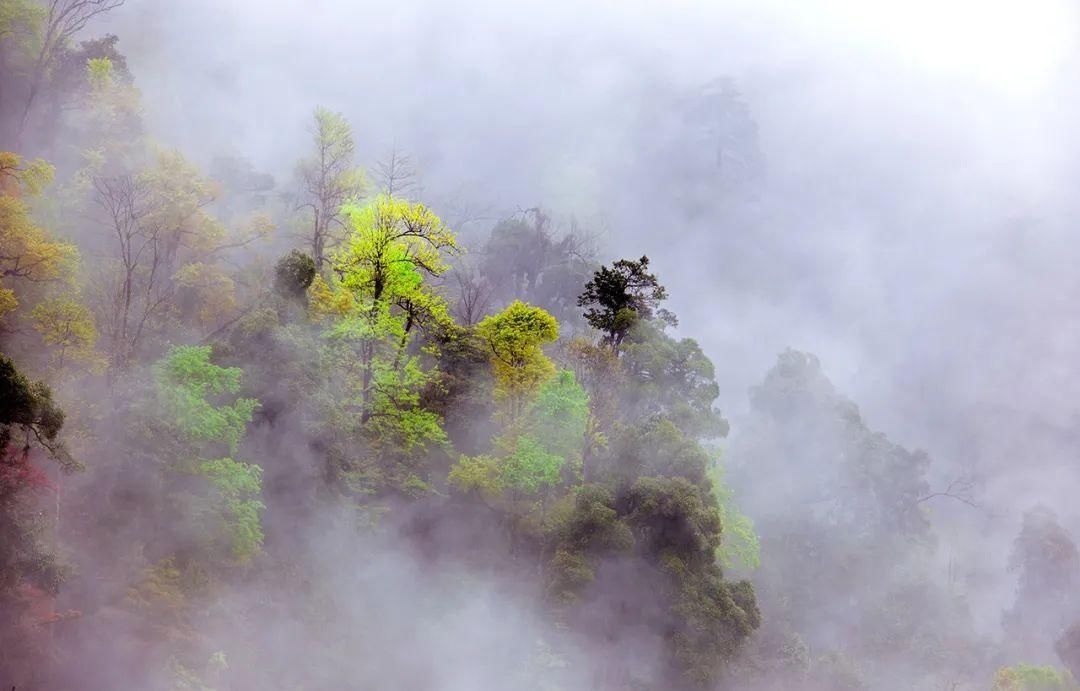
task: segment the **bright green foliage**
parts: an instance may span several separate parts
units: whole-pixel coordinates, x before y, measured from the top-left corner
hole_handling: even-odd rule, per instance
[[[256,465],[235,461],[231,457],[199,462],[198,473],[209,481],[218,496],[214,504],[220,507],[222,527],[227,534],[226,539],[232,550],[233,556],[240,561],[247,561],[261,549],[263,538],[260,515],[265,506],[258,498],[261,492],[261,468]]]
[[[534,494],[544,487],[552,487],[559,483],[561,467],[565,464],[565,458],[547,450],[546,445],[527,435],[522,435],[517,438],[515,449],[505,460],[502,467],[502,478],[506,485],[516,490],[530,494]]]
[[[234,455],[259,404],[255,399],[238,397],[231,403],[213,404],[210,399],[238,393],[243,372],[240,368],[217,366],[210,362],[212,348],[208,346],[175,346],[155,367],[158,398],[171,423],[181,432],[191,446],[189,458],[181,459],[179,470],[197,475],[207,480],[210,490],[206,510],[199,510],[204,519],[211,516],[213,525],[209,528],[216,541],[227,545],[238,562],[247,561],[258,552],[263,540],[260,515],[265,507],[260,500],[262,468],[226,457],[209,460],[204,457],[225,446]]]
[[[557,486],[562,481],[564,468],[570,463],[575,470],[579,470],[588,417],[588,397],[569,370],[563,370],[542,385],[520,419],[495,440],[495,446],[503,452],[498,456],[462,457],[452,470],[449,480],[462,491],[479,490],[489,496],[496,495],[505,488],[529,495]]]
[[[507,406],[505,418],[512,423],[522,411],[528,398],[542,382],[553,374],[554,366],[541,350],[541,346],[557,340],[559,332],[558,324],[554,317],[541,308],[517,300],[500,313],[485,318],[476,327],[477,333],[486,344],[489,351],[496,378],[495,398]]]
[[[717,498],[723,529],[723,541],[716,552],[717,558],[726,569],[738,566],[754,570],[760,566],[760,542],[752,520],[740,512],[734,502],[734,491],[723,481],[723,469],[718,462],[714,461],[709,469],[708,474],[712,484],[713,492]]]
[[[1079,688],[1067,672],[1063,672],[1051,666],[1038,666],[1021,663],[1016,665],[999,669],[994,676],[992,691],[1070,691]]]
[[[437,385],[437,374],[424,362],[431,349],[415,347],[418,333],[439,330],[450,321],[444,299],[427,284],[426,277],[439,275],[448,268],[444,256],[458,251],[455,236],[432,211],[421,205],[381,195],[364,206],[346,206],[343,210],[351,231],[344,245],[333,257],[334,274],[328,282],[317,277],[311,288],[312,312],[318,318],[334,318],[326,333],[326,359],[333,383],[325,402],[327,417],[335,432],[362,437],[366,449],[348,453],[360,456],[345,473],[366,491],[390,487],[412,494],[427,487],[415,466],[428,450],[446,443],[440,415],[421,406],[421,394]]]
[[[216,406],[209,401],[207,397],[238,393],[242,369],[234,367],[219,367],[210,362],[211,346],[174,346],[155,369],[159,399],[178,427],[193,441],[219,441],[225,443],[230,452],[235,453],[255,410],[259,402],[249,398],[237,398],[233,403]]]
[[[395,368],[390,362],[375,361],[370,399],[368,403],[371,413],[367,421],[370,433],[382,444],[411,453],[431,445],[446,442],[439,416],[420,405],[420,391],[431,381],[431,375],[422,368],[417,358],[407,358]]]
[[[342,284],[358,295],[376,301],[386,297],[407,296],[419,289],[423,280],[422,273],[437,276],[449,269],[444,256],[460,251],[455,236],[430,209],[424,205],[383,195],[362,206],[348,204],[341,208],[349,223],[350,234],[342,250],[335,256],[335,267],[342,275]]]

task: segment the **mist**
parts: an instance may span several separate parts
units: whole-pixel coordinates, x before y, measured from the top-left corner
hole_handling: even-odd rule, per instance
[[[0,344],[18,368],[49,384],[67,414],[70,445],[87,469],[64,482],[82,527],[46,528],[56,554],[75,567],[54,608],[82,611],[33,675],[18,668],[19,689],[251,688],[572,689],[690,688],[1063,689],[1075,686],[1060,639],[1080,617],[1080,579],[1077,444],[1080,439],[1080,321],[1072,297],[1080,293],[1075,180],[1079,172],[1080,6],[1067,0],[894,2],[752,0],[548,3],[129,0],[91,20],[70,43],[113,34],[138,94],[139,141],[178,151],[210,180],[230,160],[272,180],[252,193],[224,179],[204,209],[232,233],[250,213],[265,213],[276,229],[262,245],[222,245],[235,303],[197,313],[187,297],[122,367],[102,342],[95,347],[110,364],[77,377],[48,363],[28,319],[39,288],[25,288]],[[352,423],[354,401],[345,392],[346,355],[334,354],[347,328],[327,326],[313,284],[307,308],[268,297],[277,258],[308,243],[300,162],[312,154],[314,108],[341,114],[371,187],[390,156],[408,155],[409,200],[425,204],[453,229],[464,253],[430,282],[466,330],[480,328],[458,312],[471,266],[489,287],[482,317],[522,299],[556,315],[561,331],[545,349],[557,369],[573,370],[592,406],[583,451],[580,483],[537,495],[536,516],[514,492],[500,498],[454,485],[454,463],[502,454],[513,424],[493,373],[427,330],[404,352],[451,376],[443,394],[418,386],[415,405],[435,411],[447,433],[407,463]],[[577,605],[554,604],[552,569],[570,528],[544,528],[594,483],[610,482],[619,513],[623,488],[650,475],[607,460],[635,446],[618,435],[642,433],[640,447],[681,454],[648,436],[652,418],[602,410],[606,395],[664,414],[711,455],[727,544],[742,513],[760,541],[760,563],[723,563],[724,584],[751,583],[760,615],[706,679],[673,673],[662,617],[646,607],[634,622],[613,613],[660,582],[634,558],[587,535],[592,580]],[[258,397],[260,406],[232,455],[261,465],[264,543],[251,571],[231,570],[174,613],[198,644],[155,629],[116,603],[138,592],[152,564],[185,562],[203,541],[201,524],[162,527],[154,504],[176,498],[153,472],[168,454],[152,447],[147,399],[164,411],[159,364],[175,344],[212,344],[215,363],[244,370],[236,396]],[[574,338],[605,346],[633,373],[638,352],[583,320],[575,299],[598,266],[642,256],[666,289],[664,306],[679,318],[627,343],[697,341],[718,391],[704,406],[723,414],[726,436],[680,423],[664,393],[605,394],[604,377],[575,360]],[[43,115],[0,148],[56,163],[55,189],[31,209],[55,236],[80,248],[79,293],[92,308],[108,282],[108,220],[78,177],[95,143],[73,105],[50,126]],[[573,242],[567,272],[498,283],[495,231],[511,218]],[[933,611],[933,654],[922,654],[923,629],[868,624],[871,611]],[[1001,686],[1001,671],[1023,663],[1061,670],[1061,686]],[[22,74],[11,58],[11,88],[0,83],[0,113],[18,113]],[[431,490],[413,491],[384,466],[391,456]],[[873,481],[848,466],[862,453],[889,470]],[[104,521],[92,517],[97,495],[131,509]],[[203,654],[201,677],[183,655],[184,644]],[[794,557],[795,534],[813,557]],[[808,574],[805,597],[790,572]],[[274,311],[272,328],[253,319]]]

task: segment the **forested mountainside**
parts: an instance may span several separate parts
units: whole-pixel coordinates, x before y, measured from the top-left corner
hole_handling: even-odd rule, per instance
[[[980,587],[941,544],[952,523],[994,514],[974,473],[935,473],[931,456],[889,440],[827,376],[828,364],[803,350],[784,350],[749,394],[747,413],[731,423],[716,405],[724,382],[694,334],[712,325],[677,319],[664,278],[693,256],[658,264],[633,243],[536,204],[492,216],[468,213],[469,199],[426,198],[422,167],[402,151],[368,161],[345,114],[313,104],[307,131],[279,132],[280,138],[306,142],[306,154],[287,172],[265,173],[241,155],[219,155],[205,165],[161,141],[149,123],[139,63],[125,56],[127,37],[93,31],[124,0],[0,0],[0,686],[25,691],[141,690],[521,689],[983,689],[1023,691],[1076,689],[1080,666],[1080,553],[1066,525],[1048,508],[1032,505],[998,567],[1016,577],[1016,591],[989,615],[968,597]],[[689,92],[680,117],[666,120],[667,144],[688,153],[678,175],[649,185],[700,219],[715,196],[749,185],[764,170],[752,112],[731,82],[719,82]],[[706,289],[686,300],[712,301]]]

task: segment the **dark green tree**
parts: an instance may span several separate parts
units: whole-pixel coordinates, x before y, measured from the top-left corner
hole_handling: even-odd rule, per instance
[[[299,250],[293,249],[279,259],[275,267],[275,288],[279,294],[287,297],[296,298],[303,296],[314,280],[316,273],[315,262],[310,256]]]
[[[667,296],[667,291],[659,282],[655,275],[648,273],[649,259],[643,255],[639,260],[617,260],[611,267],[601,266],[593,275],[578,298],[578,306],[586,308],[584,316],[589,324],[604,334],[603,341],[617,351],[632,327],[640,321],[658,316],[664,322],[674,325],[676,321],[673,314],[657,307]]]

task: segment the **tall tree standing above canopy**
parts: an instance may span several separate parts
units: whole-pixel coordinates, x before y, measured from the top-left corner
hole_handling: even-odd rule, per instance
[[[362,206],[348,203],[342,210],[350,231],[347,240],[332,256],[332,273],[325,278],[317,274],[311,288],[311,309],[315,314],[330,317],[327,356],[332,373],[325,419],[333,421],[320,430],[329,438],[360,441],[363,448],[349,448],[351,459],[345,472],[350,485],[362,487],[364,492],[388,488],[411,493],[425,484],[415,471],[425,448],[445,441],[440,415],[421,406],[420,393],[433,383],[435,374],[423,362],[415,346],[417,334],[449,323],[447,304],[426,280],[448,270],[447,257],[459,252],[456,237],[440,218],[424,205],[381,195]]]
[[[365,187],[364,176],[361,170],[354,167],[355,145],[349,124],[341,114],[332,112],[324,108],[317,108],[314,115],[314,155],[300,163],[299,170],[303,188],[302,198],[296,210],[309,209],[312,213],[310,242],[311,253],[318,270],[322,270],[327,259],[326,254],[328,242],[332,240],[335,229],[344,229],[341,208],[346,202],[361,195]]]
[[[677,323],[673,314],[663,309],[657,309],[657,305],[667,298],[667,293],[654,274],[648,273],[649,258],[643,255],[639,260],[617,260],[611,267],[601,266],[586,285],[584,292],[578,297],[578,305],[586,308],[584,315],[589,324],[604,333],[604,342],[616,351],[629,331],[638,321],[651,319],[654,315],[671,324]]]

